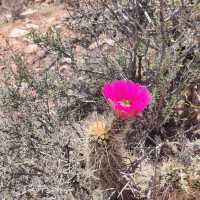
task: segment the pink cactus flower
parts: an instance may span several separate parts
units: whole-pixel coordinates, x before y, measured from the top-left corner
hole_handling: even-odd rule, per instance
[[[129,80],[115,80],[110,83],[105,83],[105,84],[102,88],[101,92],[104,97],[113,110],[117,116],[118,117],[122,119],[132,119],[145,108],[149,105],[151,101],[151,97],[150,93],[146,87],[137,83],[135,83]]]

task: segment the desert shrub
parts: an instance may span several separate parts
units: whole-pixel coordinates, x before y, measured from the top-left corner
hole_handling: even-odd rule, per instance
[[[149,108],[140,116],[134,120],[129,122],[127,128],[122,130],[127,139],[123,140],[128,159],[126,168],[119,176],[126,180],[120,190],[130,189],[132,193],[128,198],[133,199],[152,199],[159,196],[159,189],[166,186],[174,186],[179,179],[181,169],[185,173],[195,174],[193,186],[198,188],[197,171],[192,170],[199,159],[190,160],[196,153],[186,146],[199,138],[199,39],[199,4],[191,1],[148,1],[144,0],[130,1],[80,1],[80,7],[66,10],[70,15],[62,25],[75,32],[76,38],[64,38],[60,32],[54,28],[45,33],[32,30],[27,38],[46,51],[46,56],[52,56],[53,60],[51,66],[45,66],[45,70],[40,73],[33,72],[23,55],[13,54],[10,59],[17,67],[17,71],[13,72],[8,62],[4,62],[7,68],[5,72],[1,89],[1,119],[0,123],[1,151],[1,189],[0,194],[3,199],[29,199],[33,198],[44,199],[103,199],[103,192],[98,187],[91,191],[88,187],[90,178],[94,178],[96,168],[87,169],[88,148],[85,148],[86,140],[84,133],[83,125],[93,111],[108,116],[109,110],[101,96],[100,90],[104,82],[116,79],[127,79],[144,84],[151,90],[152,102]],[[62,74],[63,60],[73,73]],[[170,170],[164,172],[162,166],[166,165]],[[114,196],[113,200],[123,198]],[[82,51],[77,53],[77,46]],[[98,143],[94,144],[100,149]],[[171,165],[176,170],[171,170]],[[111,187],[106,189],[111,192]],[[187,182],[187,188],[191,184]],[[177,188],[169,187],[173,190]]]

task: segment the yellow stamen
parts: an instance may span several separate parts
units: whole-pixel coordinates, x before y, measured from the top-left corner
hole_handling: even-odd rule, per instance
[[[131,104],[129,100],[123,100],[119,103],[123,106],[128,107],[132,106],[131,105]]]

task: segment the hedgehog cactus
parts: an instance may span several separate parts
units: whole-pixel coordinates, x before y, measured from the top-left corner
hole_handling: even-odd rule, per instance
[[[120,80],[116,80],[105,84],[102,89],[102,94],[115,113],[116,117],[117,118],[109,116],[106,118],[102,117],[98,117],[94,120],[89,120],[88,125],[86,130],[88,141],[87,145],[89,154],[88,155],[87,164],[87,168],[92,170],[93,168],[94,173],[91,180],[91,189],[94,190],[98,188],[105,191],[109,191],[110,192],[105,192],[104,199],[109,197],[109,199],[133,199],[133,195],[131,191],[126,190],[122,190],[126,184],[126,180],[123,178],[122,173],[126,168],[125,160],[126,152],[124,147],[125,131],[128,125],[128,120],[135,118],[143,109],[149,105],[151,98],[147,88],[141,85],[131,82],[133,81]]]

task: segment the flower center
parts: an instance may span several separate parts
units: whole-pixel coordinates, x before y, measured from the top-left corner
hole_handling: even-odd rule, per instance
[[[131,106],[131,102],[128,100],[124,100],[120,101],[120,104],[125,107],[130,107]]]

